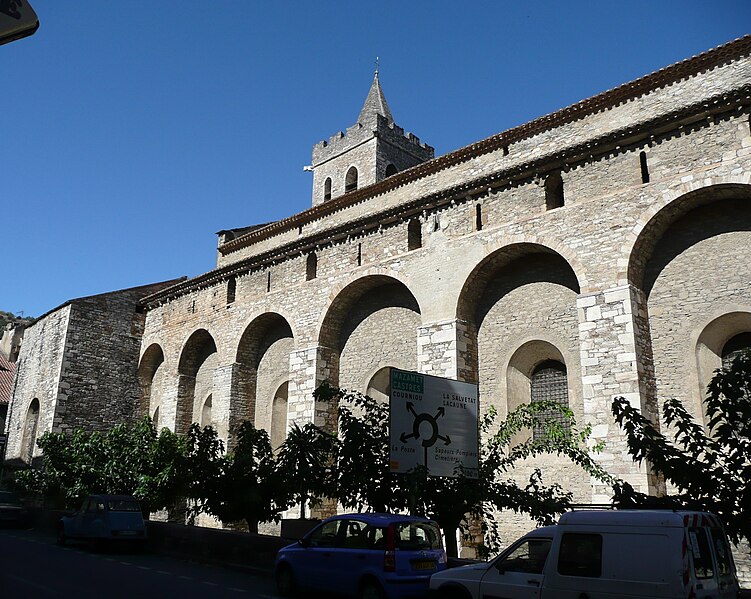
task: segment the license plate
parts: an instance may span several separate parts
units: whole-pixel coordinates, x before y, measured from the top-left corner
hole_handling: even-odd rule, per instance
[[[136,531],[130,530],[122,530],[124,531],[120,531],[119,534],[121,536],[134,536],[137,534]]]
[[[414,570],[434,570],[436,567],[435,561],[429,560],[425,560],[421,561],[413,561],[412,566]]]

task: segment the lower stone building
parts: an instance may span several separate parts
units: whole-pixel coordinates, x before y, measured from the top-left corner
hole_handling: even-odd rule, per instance
[[[481,408],[494,406],[502,416],[521,403],[553,398],[570,406],[580,422],[592,424],[592,443],[605,443],[598,458],[607,469],[646,493],[662,492],[661,482],[632,461],[610,410],[614,396],[623,396],[659,424],[661,401],[679,397],[700,422],[704,422],[702,397],[713,371],[734,351],[751,345],[751,37],[747,36],[520,126],[434,159],[432,148],[394,123],[377,75],[355,124],[313,147],[313,207],[272,224],[220,231],[215,270],[155,291],[139,302],[146,316],[138,358],[128,351],[120,355],[138,379],[138,410],[173,430],[186,431],[191,422],[214,425],[231,445],[233,428],[246,418],[269,430],[278,444],[292,421],[335,426],[331,407],[314,403],[310,392],[323,381],[386,398],[390,366],[479,383]],[[522,480],[539,466],[548,482],[562,482],[582,503],[609,502],[610,491],[561,458],[531,459],[515,473]],[[40,428],[62,429],[75,423],[81,404],[68,398],[71,388],[56,386],[38,393],[63,413],[44,408]],[[50,333],[31,327],[22,354],[65,329],[66,308],[43,318]],[[17,439],[34,409],[31,391],[16,395],[11,423]],[[530,526],[524,518],[503,516],[502,526],[508,541]],[[30,372],[69,363],[60,350]],[[24,389],[34,388],[22,362],[19,377]],[[17,440],[13,450],[22,455],[27,442]]]
[[[12,400],[8,414],[6,459],[30,463],[41,454],[35,442],[46,431],[106,430],[119,423],[139,417],[138,407],[139,385],[135,372],[146,315],[138,303],[143,297],[178,282],[174,280],[165,282],[71,300],[42,316],[27,329],[17,365],[17,371]]]

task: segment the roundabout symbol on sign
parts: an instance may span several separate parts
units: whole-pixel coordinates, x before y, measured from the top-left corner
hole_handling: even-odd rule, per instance
[[[421,425],[425,424],[422,428],[422,439],[421,443],[424,449],[424,464],[427,469],[428,465],[428,449],[434,445],[439,440],[443,441],[445,445],[451,445],[451,440],[449,435],[439,435],[438,419],[446,414],[444,407],[439,407],[435,416],[428,413],[417,413],[414,408],[414,404],[410,402],[406,402],[406,408],[414,417],[414,419],[411,433],[401,433],[400,437],[401,443],[406,443],[411,439],[421,440]],[[427,428],[428,434],[425,434]]]

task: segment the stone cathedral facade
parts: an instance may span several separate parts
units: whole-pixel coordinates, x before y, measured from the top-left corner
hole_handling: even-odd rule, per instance
[[[395,124],[377,75],[355,124],[312,147],[312,208],[268,225],[219,232],[216,269],[162,289],[139,301],[145,316],[138,363],[133,365],[135,414],[149,414],[161,425],[183,432],[191,423],[214,424],[229,442],[234,426],[247,418],[270,431],[274,443],[280,443],[291,421],[333,425],[330,407],[316,405],[310,392],[323,381],[385,398],[389,366],[478,383],[481,406],[495,406],[502,416],[521,403],[549,397],[569,404],[579,421],[593,425],[592,441],[606,444],[599,458],[606,468],[644,491],[659,492],[659,482],[632,462],[610,410],[613,397],[621,394],[657,421],[662,399],[680,397],[700,421],[705,385],[724,358],[751,342],[751,39],[747,36],[520,126],[436,158],[432,148]],[[539,465],[548,480],[565,482],[583,504],[607,502],[610,496],[574,466],[552,456],[519,469],[520,478]],[[507,529],[526,528],[527,524],[511,518]],[[18,405],[19,425],[26,411]]]

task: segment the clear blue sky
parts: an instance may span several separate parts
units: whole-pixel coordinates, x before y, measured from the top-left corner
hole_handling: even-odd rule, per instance
[[[284,218],[310,206],[311,174],[304,172],[313,144],[354,123],[372,80],[375,56],[380,56],[380,80],[396,122],[435,147],[437,156],[550,112],[743,35],[751,26],[751,4],[748,0],[624,1],[458,1],[298,2],[247,0],[76,0],[31,0],[42,24],[31,38],[0,46],[0,78],[4,98],[0,132],[2,235],[0,309],[37,317],[68,299],[208,271],[215,265],[216,231]]]

